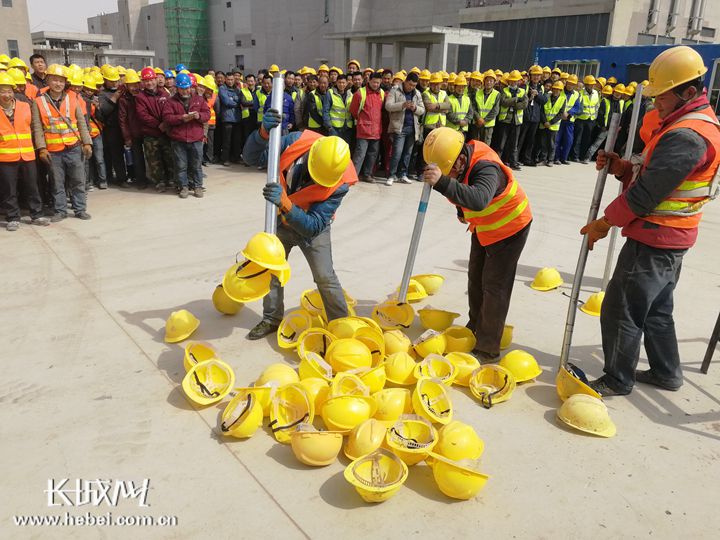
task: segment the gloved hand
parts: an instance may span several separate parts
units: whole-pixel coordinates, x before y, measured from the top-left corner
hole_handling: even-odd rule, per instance
[[[266,184],[263,188],[263,195],[266,200],[272,203],[282,210],[283,214],[290,211],[293,205],[282,187],[279,183],[274,183],[272,184]]]
[[[82,153],[85,159],[87,160],[91,158],[93,152],[93,148],[92,145],[87,144],[83,144],[85,145],[82,145]]]
[[[605,217],[592,221],[583,227],[580,232],[583,235],[587,235],[588,246],[589,250],[592,250],[595,242],[607,236],[609,230],[610,230],[612,226]]]
[[[263,117],[262,126],[268,134],[272,128],[276,127],[281,124],[282,120],[282,116],[280,112],[276,109],[270,108],[264,113]]]
[[[624,173],[625,169],[626,161],[620,158],[618,154],[614,152],[607,153],[603,150],[599,150],[596,160],[596,170],[602,170],[609,161],[609,165],[608,172],[613,175],[620,176]]]

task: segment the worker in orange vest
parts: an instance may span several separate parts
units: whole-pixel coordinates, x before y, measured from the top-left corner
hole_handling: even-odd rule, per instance
[[[704,206],[718,195],[718,171],[720,167],[720,128],[704,91],[703,76],[708,71],[700,55],[690,47],[678,46],[666,50],[657,56],[649,68],[649,83],[643,90],[644,96],[654,97],[660,123],[653,131],[642,133],[647,139],[640,166],[619,158],[618,154],[599,152],[596,165],[599,170],[606,166],[622,181],[625,189],[605,210],[604,216],[584,226],[580,233],[586,234],[589,247],[606,235],[612,226],[621,227],[626,242],[621,250],[613,276],[607,287],[601,309],[602,342],[605,360],[605,375],[589,384],[603,396],[625,395],[631,392],[636,382],[650,384],[665,390],[678,390],[684,382],[673,317],[673,292],[679,279],[684,254],[695,244]],[[650,370],[636,371],[641,342],[645,343]]]
[[[43,207],[38,188],[34,149],[32,141],[31,122],[31,109],[29,103],[14,99],[14,79],[6,73],[0,73],[0,206],[6,218],[6,229],[12,232],[17,230],[20,224],[19,187],[22,182],[22,191],[25,195],[30,210],[31,224],[45,226],[49,225],[49,220],[43,216]]]
[[[350,158],[350,148],[344,140],[336,136],[323,136],[310,129],[282,136],[282,153],[279,160],[280,183],[266,185],[263,189],[264,198],[278,207],[279,218],[277,234],[288,256],[293,247],[298,246],[308,262],[329,320],[346,317],[348,309],[344,293],[332,264],[331,227],[336,212],[351,185],[357,183],[357,175]],[[264,113],[261,127],[250,135],[243,150],[243,159],[250,165],[266,165],[269,131],[281,124],[281,113],[275,109],[270,108]],[[248,333],[248,339],[256,340],[276,331],[284,315],[283,289],[273,275],[270,292],[263,299],[263,320]]]
[[[92,219],[87,210],[87,203],[85,185],[85,172],[83,159],[88,160],[92,154],[92,140],[78,96],[75,92],[66,92],[65,88],[68,75],[67,68],[54,64],[47,68],[46,77],[48,91],[36,97],[32,105],[32,124],[33,138],[39,157],[49,168],[53,180],[54,202],[54,214],[50,221],[57,222],[67,217],[67,206],[66,183],[70,194],[72,206],[76,217],[83,220]]]
[[[197,81],[198,89],[198,93],[204,97],[210,110],[210,118],[205,127],[205,142],[201,165],[206,166],[209,162],[213,160],[214,152],[214,146],[215,132],[217,121],[217,116],[215,106],[217,99],[217,94],[218,88],[213,76],[208,74],[206,77],[202,77]]]
[[[456,206],[460,223],[469,225],[468,229],[472,232],[468,271],[469,328],[475,333],[476,347],[473,353],[481,363],[495,362],[499,357],[500,344],[513,288],[517,264],[529,234],[532,214],[527,196],[515,178],[512,171],[488,145],[480,141],[472,140],[466,144],[463,133],[448,127],[440,127],[431,131],[425,140],[423,148],[424,159],[427,163],[422,179]]]

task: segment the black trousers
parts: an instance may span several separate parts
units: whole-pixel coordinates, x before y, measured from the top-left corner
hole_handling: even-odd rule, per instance
[[[36,166],[36,161],[19,161],[15,162],[0,162],[0,208],[8,221],[20,221],[19,190],[21,190],[28,204],[31,218],[35,219],[43,216],[43,205],[38,188]]]
[[[223,123],[223,135],[222,139],[223,143],[221,155],[221,161],[226,162],[231,161],[235,162],[239,161],[242,153],[243,146],[242,127],[242,123]]]
[[[224,124],[218,120],[215,127],[214,141],[213,148],[213,155],[209,156],[212,161],[213,157],[216,161],[221,161],[221,154],[223,146],[223,140]]]
[[[596,121],[588,119],[584,120],[577,119],[575,123],[574,138],[574,143],[568,159],[574,159],[579,160],[583,158],[591,143],[591,137]]]
[[[521,127],[513,123],[505,123],[501,122],[496,125],[501,129],[496,151],[503,161],[510,165],[518,165],[518,141]]]
[[[535,146],[535,136],[540,122],[524,122],[521,126],[518,144],[519,152],[519,161],[528,164],[533,162],[533,150]]]
[[[251,112],[250,117],[241,120],[242,130],[240,146],[240,151],[238,154],[238,158],[240,158],[246,142],[248,138],[257,128],[257,117],[256,112]]]
[[[126,164],[124,158],[124,141],[119,127],[111,127],[104,130],[102,134],[106,168],[107,172],[106,177],[110,183],[114,170],[114,177],[117,183],[124,184],[127,180]]]
[[[502,334],[510,303],[518,261],[529,235],[530,223],[525,228],[503,241],[487,246],[480,245],[476,234],[472,234],[468,271],[469,328],[474,331],[477,340],[476,349],[490,354],[499,354]]]

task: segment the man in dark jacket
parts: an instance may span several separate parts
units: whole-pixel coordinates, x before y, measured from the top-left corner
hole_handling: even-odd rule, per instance
[[[103,87],[100,92],[97,113],[98,119],[105,125],[102,133],[108,181],[114,175],[116,181],[122,188],[131,186],[127,181],[127,177],[123,152],[123,139],[118,117],[118,103],[122,92],[118,89],[120,77],[117,69],[107,66],[102,72],[103,80]]]
[[[232,72],[225,75],[225,84],[219,87],[219,96],[222,126],[222,141],[221,160],[224,166],[230,166],[231,161],[235,163],[239,162],[242,149],[241,145],[242,139],[241,108],[241,101],[240,92],[236,85],[235,76]]]
[[[188,186],[190,182],[194,187],[194,195],[199,198],[203,198],[203,179],[201,163],[203,149],[204,129],[203,125],[210,119],[210,111],[207,103],[203,97],[192,93],[192,84],[188,75],[181,73],[176,78],[177,93],[166,101],[163,108],[163,122],[168,126],[175,162],[176,181],[180,188],[179,198],[187,198],[189,193]]]
[[[125,85],[125,90],[119,100],[118,119],[123,139],[125,150],[130,149],[132,157],[132,173],[136,187],[141,190],[147,188],[147,179],[145,167],[145,158],[143,150],[143,136],[136,112],[136,97],[140,92],[140,82],[136,73],[132,72],[126,76]]]
[[[523,121],[520,131],[518,146],[520,153],[519,159],[525,166],[536,166],[533,156],[537,130],[540,124],[543,108],[547,100],[541,80],[542,76],[542,67],[535,65],[529,69],[530,79],[526,87],[527,94],[529,102],[524,114]]]
[[[173,173],[173,158],[169,139],[163,131],[163,105],[168,98],[165,92],[158,92],[156,74],[152,68],[146,67],[140,72],[144,88],[136,97],[137,122],[143,138],[143,147],[149,170],[149,175],[158,192],[164,192],[167,185],[172,183]]]

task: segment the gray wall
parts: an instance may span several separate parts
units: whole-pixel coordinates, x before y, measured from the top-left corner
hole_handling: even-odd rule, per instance
[[[27,5],[25,0],[17,0],[13,2],[13,7],[0,7],[0,19],[2,22],[0,25],[0,51],[9,55],[8,40],[14,40],[18,42],[18,56],[28,63],[30,54],[33,54],[33,47],[30,35]]]

